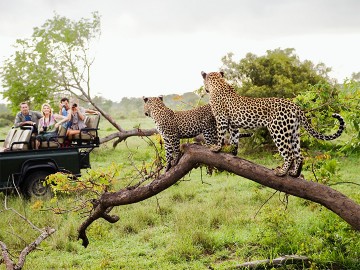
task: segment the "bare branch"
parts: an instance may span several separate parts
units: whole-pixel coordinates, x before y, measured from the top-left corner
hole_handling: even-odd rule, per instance
[[[1,241],[0,240],[0,244],[2,251],[2,257],[5,264],[7,270],[13,270],[15,265],[11,258],[8,250],[6,244]]]
[[[24,265],[26,257],[30,252],[36,249],[36,247],[40,245],[40,243],[56,231],[54,228],[47,227],[42,230],[43,231],[41,235],[34,241],[24,248],[20,254],[18,263],[15,269],[21,269]]]
[[[20,217],[25,221],[34,229],[40,232],[41,232],[43,231],[36,226],[27,218],[19,213],[19,212],[12,208],[7,206],[7,197],[6,195],[4,202],[4,206],[5,210],[14,212],[14,213]]]
[[[310,259],[304,256],[290,255],[286,255],[272,260],[269,259],[250,262],[244,263],[231,268],[232,269],[268,269],[277,267],[281,267],[286,265],[290,265],[294,264],[307,267],[310,267],[311,263],[310,264]]]
[[[116,147],[118,143],[119,143],[125,140],[129,137],[136,136],[150,136],[158,133],[158,132],[155,128],[153,129],[142,129],[124,130],[120,131],[122,132],[118,132],[105,136],[106,137],[100,139],[100,143],[104,143],[114,139],[117,138],[119,139],[113,143],[113,147]]]

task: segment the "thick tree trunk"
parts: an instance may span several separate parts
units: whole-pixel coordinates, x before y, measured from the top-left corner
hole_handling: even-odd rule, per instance
[[[110,222],[116,222],[118,217],[109,215],[110,210],[115,206],[130,204],[144,200],[155,195],[171,186],[200,164],[206,164],[238,175],[279,191],[319,203],[334,212],[351,225],[355,230],[360,230],[360,206],[356,203],[341,193],[327,186],[299,178],[294,178],[289,176],[281,177],[276,176],[272,170],[226,153],[215,153],[210,151],[207,147],[193,144],[183,144],[182,148],[184,152],[177,165],[164,174],[155,179],[147,185],[124,189],[110,193],[104,193],[94,204],[94,210],[79,228],[79,239],[82,239],[85,247],[89,244],[86,235],[86,229],[94,221],[99,218],[103,218]]]

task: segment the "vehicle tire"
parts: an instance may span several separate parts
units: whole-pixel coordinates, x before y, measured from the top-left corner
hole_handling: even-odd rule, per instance
[[[51,187],[48,185],[44,185],[45,178],[53,172],[47,171],[36,171],[31,173],[25,178],[24,185],[24,192],[27,198],[33,198],[46,199],[52,197]]]

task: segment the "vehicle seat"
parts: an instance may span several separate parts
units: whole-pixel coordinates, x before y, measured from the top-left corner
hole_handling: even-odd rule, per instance
[[[73,136],[73,141],[75,141],[80,144],[90,144],[97,143],[96,140],[98,140],[98,128],[100,120],[100,114],[86,114],[86,116],[85,123],[87,127],[83,129],[80,130],[80,133]]]
[[[6,151],[10,149],[11,143],[15,134],[16,134],[17,130],[18,129],[13,128],[11,129],[10,129],[5,139],[6,140],[1,140],[2,143],[3,141],[3,146],[0,147],[0,152],[2,152]]]
[[[59,127],[57,135],[49,138],[47,141],[42,141],[40,147],[41,148],[60,148],[64,143],[66,137],[66,133],[67,129],[63,125],[59,125]]]
[[[22,150],[26,150],[30,149],[30,142],[32,131],[32,129],[19,129],[13,128],[9,130],[9,131],[6,138],[5,137],[4,143],[2,147],[0,147],[0,152],[9,151]]]
[[[10,147],[10,149],[12,145],[12,149],[10,150],[29,150],[30,148],[30,141],[32,133],[32,129],[21,129],[17,131],[11,144]],[[15,138],[18,137],[18,138],[16,141]]]

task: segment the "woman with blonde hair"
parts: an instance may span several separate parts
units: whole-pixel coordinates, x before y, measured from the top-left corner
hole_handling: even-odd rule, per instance
[[[41,142],[44,141],[48,140],[49,138],[57,136],[57,133],[60,123],[58,123],[66,117],[64,117],[58,114],[53,114],[50,104],[46,103],[44,103],[41,107],[41,112],[43,116],[39,121],[38,127],[39,135],[36,136],[36,143],[35,145],[36,149],[39,149]]]

